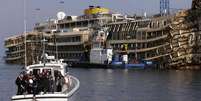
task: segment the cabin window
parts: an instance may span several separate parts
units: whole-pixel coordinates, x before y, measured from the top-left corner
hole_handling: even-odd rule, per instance
[[[51,69],[43,69],[43,73],[49,73],[49,75],[53,74],[51,73]]]
[[[33,69],[33,75],[38,75],[40,73],[40,69]]]
[[[167,24],[166,20],[165,22],[164,20],[164,26],[168,25]]]
[[[56,77],[60,74],[58,73],[62,73],[58,70],[54,70],[54,76]]]

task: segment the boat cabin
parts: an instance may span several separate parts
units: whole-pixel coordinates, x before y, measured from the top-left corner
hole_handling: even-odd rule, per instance
[[[28,75],[31,71],[33,74],[34,75],[38,74],[36,73],[41,73],[45,71],[47,72],[53,77],[57,76],[59,72],[64,76],[66,75],[64,74],[68,72],[68,68],[66,63],[62,63],[62,60],[57,61],[53,61],[51,60],[47,63],[41,63],[41,62],[38,64],[27,66],[26,68]]]

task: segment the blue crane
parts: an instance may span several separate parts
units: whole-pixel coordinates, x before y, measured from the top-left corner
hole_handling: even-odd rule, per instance
[[[165,15],[170,13],[170,9],[169,4],[170,4],[169,0],[160,0],[160,13],[161,15]]]

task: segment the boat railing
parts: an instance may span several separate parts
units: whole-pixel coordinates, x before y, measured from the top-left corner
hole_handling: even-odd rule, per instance
[[[63,94],[69,94],[67,95],[68,97],[72,96],[74,94],[74,92],[76,92],[79,89],[80,83],[78,79],[73,76],[69,76],[70,79],[69,84],[66,84],[68,86],[62,91]],[[70,85],[69,85],[70,84]]]

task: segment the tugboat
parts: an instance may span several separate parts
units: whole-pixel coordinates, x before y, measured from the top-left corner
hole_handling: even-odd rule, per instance
[[[16,84],[18,88],[17,94],[13,96],[12,96],[11,100],[14,101],[68,101],[68,100],[79,88],[80,84],[79,80],[75,77],[69,74],[68,69],[68,67],[66,63],[65,62],[64,64],[62,59],[59,60],[54,58],[56,57],[52,56],[49,56],[46,54],[41,56],[44,58],[42,59],[43,61],[37,64],[31,65],[25,67],[26,70],[19,75],[16,80]],[[45,53],[43,49],[43,54]]]

